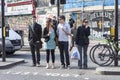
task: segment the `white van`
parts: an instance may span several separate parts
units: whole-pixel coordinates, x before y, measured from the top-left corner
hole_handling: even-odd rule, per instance
[[[6,37],[5,40],[5,50],[6,54],[12,54],[16,51],[22,48],[22,42],[21,44],[22,41],[21,36],[12,29],[10,27],[9,32],[9,37]],[[0,28],[0,54],[2,51],[2,28]]]

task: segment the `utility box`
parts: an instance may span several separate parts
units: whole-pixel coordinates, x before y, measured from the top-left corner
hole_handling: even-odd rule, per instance
[[[110,27],[110,35],[113,37],[111,38],[115,38],[115,27]]]

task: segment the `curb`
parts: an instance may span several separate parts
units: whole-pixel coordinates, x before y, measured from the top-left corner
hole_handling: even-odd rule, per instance
[[[96,72],[97,74],[108,75],[120,75],[120,67],[98,67],[97,69],[96,67]]]
[[[16,65],[23,63],[25,63],[24,59],[18,59],[10,58],[5,61],[7,62],[2,62],[2,59],[0,62],[0,69],[7,69]]]
[[[26,48],[28,49],[20,49],[20,51],[30,51],[30,48]],[[46,51],[44,49],[40,49],[40,51]]]

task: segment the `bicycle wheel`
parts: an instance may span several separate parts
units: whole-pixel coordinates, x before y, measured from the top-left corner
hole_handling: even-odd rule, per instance
[[[113,61],[112,57],[111,59],[112,54],[112,50],[108,45],[104,44],[100,44],[94,49],[93,54],[93,58],[96,64],[100,65],[101,66],[106,66],[110,65]]]
[[[93,52],[94,50],[99,44],[95,45],[90,49],[90,51],[89,56],[91,60],[91,61],[95,63],[94,59],[93,58]]]

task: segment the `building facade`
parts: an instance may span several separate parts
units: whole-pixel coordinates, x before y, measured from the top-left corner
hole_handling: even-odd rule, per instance
[[[100,39],[104,37],[101,35],[105,33],[110,34],[110,27],[114,27],[115,20],[114,13],[115,12],[114,9],[115,11],[114,7],[115,9],[114,4],[114,0],[66,0],[66,4],[64,6],[64,14],[65,12],[68,16],[69,13],[72,13],[74,18],[76,21],[78,26],[81,25],[81,21],[85,18],[89,20],[89,24],[91,28],[91,37],[97,39],[97,38]],[[120,0],[119,2],[119,10],[120,8]],[[120,24],[119,22],[119,26],[120,28]],[[117,17],[120,17],[120,13],[119,16]],[[119,21],[120,23],[120,20]],[[120,38],[120,35],[119,36]]]
[[[30,23],[32,19],[32,17],[35,13],[34,4],[35,3],[31,0],[8,0],[7,4],[8,3],[7,13],[6,11],[5,14],[6,19],[4,20],[6,20],[6,24],[9,24],[10,27],[15,30],[20,30],[24,31],[24,34],[27,35],[28,25],[29,21]]]
[[[5,14],[6,20],[6,24],[10,24],[8,25],[15,30],[23,30],[25,35],[29,34],[28,33],[28,24],[32,22],[32,16],[35,15],[36,15],[36,8],[39,7],[45,7],[49,5],[49,1],[51,0],[7,0],[8,8],[7,7],[7,12]]]

